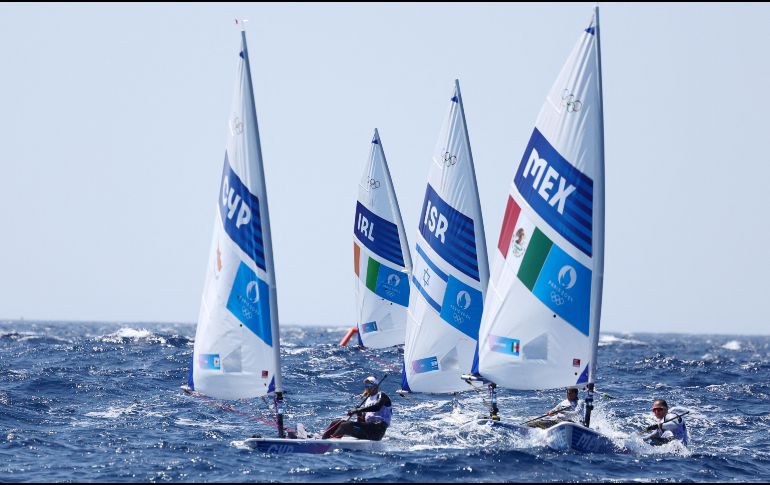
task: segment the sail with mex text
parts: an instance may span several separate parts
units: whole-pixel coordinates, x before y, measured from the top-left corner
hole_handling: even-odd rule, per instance
[[[514,389],[545,389],[587,384],[592,392],[595,373],[601,307],[604,243],[604,147],[598,19],[598,8],[589,26],[582,33],[547,96],[513,177],[495,253],[479,338],[479,372],[486,379],[502,387]]]

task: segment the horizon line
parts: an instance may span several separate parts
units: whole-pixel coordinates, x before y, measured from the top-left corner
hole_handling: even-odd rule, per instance
[[[62,324],[73,323],[88,324],[137,325],[183,325],[196,326],[198,322],[135,320],[83,320],[67,319],[59,320],[37,319],[26,319],[22,317],[13,319],[4,318],[0,318],[0,324],[19,323],[43,323]],[[599,334],[643,334],[666,335],[687,335],[720,336],[770,337],[770,332],[764,334],[758,333],[718,333],[680,332],[672,331],[658,332],[626,330],[601,329]],[[346,329],[354,326],[354,323],[340,324],[318,323],[286,323],[281,325],[285,327],[318,328],[335,328]]]

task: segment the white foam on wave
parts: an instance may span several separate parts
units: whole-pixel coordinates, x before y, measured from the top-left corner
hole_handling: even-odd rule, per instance
[[[253,449],[247,444],[245,440],[235,440],[233,441],[229,444],[237,449],[249,451]]]
[[[19,342],[38,339],[46,339],[53,340],[59,342],[70,343],[70,340],[65,338],[49,335],[39,335],[34,334],[28,335],[23,336],[18,339]]]
[[[143,329],[139,329],[139,330],[128,327],[125,327],[110,335],[121,338],[137,339],[148,338],[153,334],[149,330]]]
[[[115,332],[102,336],[98,340],[108,343],[123,343],[125,339],[136,341],[146,340],[166,345],[167,342],[165,338],[155,335],[151,331],[144,329],[136,329],[129,327],[123,327]]]
[[[667,455],[665,456],[676,455],[686,457],[691,455],[692,451],[680,441],[674,440],[666,444],[654,446],[644,441],[639,434],[632,434],[622,441],[622,446],[633,454],[640,455]]]
[[[631,345],[649,345],[646,343],[638,340],[627,338],[618,337],[614,335],[606,334],[600,334],[599,342],[599,346],[616,345],[622,344]]]
[[[282,354],[291,355],[298,355],[308,353],[310,353],[313,349],[309,347],[293,348],[284,348],[286,347],[283,343],[282,345],[281,352]]]
[[[218,430],[241,430],[244,428],[241,426],[236,426],[213,421],[194,420],[187,418],[179,418],[175,420],[175,424],[183,426],[198,427],[207,429]]]
[[[137,408],[137,404],[132,404],[125,407],[116,406],[110,407],[104,411],[96,411],[90,412],[85,414],[85,416],[112,419],[120,417],[124,415],[132,414]]]
[[[736,340],[733,340],[728,342],[720,347],[727,350],[740,351],[742,347],[741,342]]]

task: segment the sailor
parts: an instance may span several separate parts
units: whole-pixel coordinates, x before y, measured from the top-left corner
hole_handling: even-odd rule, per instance
[[[674,410],[670,412],[666,401],[662,399],[654,400],[652,408],[652,412],[655,418],[656,423],[648,427],[645,431],[652,432],[644,438],[655,445],[663,444],[673,440],[680,440],[684,445],[688,445],[689,437],[687,429],[681,413]]]
[[[377,441],[381,440],[391,422],[392,410],[391,402],[388,396],[379,390],[378,381],[371,375],[364,380],[364,396],[368,396],[362,407],[348,410],[348,416],[357,415],[357,422],[344,421],[334,427],[334,422],[323,438],[340,438],[344,436],[352,436],[356,438]]]
[[[540,419],[528,423],[529,427],[548,428],[560,422],[565,421],[578,422],[582,421],[584,413],[584,401],[578,399],[578,388],[573,386],[567,388],[566,395],[566,399],[561,402]]]

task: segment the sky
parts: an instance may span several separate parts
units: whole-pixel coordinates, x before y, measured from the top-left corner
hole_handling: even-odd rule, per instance
[[[271,214],[281,324],[346,325],[354,323],[353,226],[357,188],[374,128],[379,128],[409,240],[414,242],[430,159],[456,78],[460,79],[490,255],[497,241],[510,184],[548,90],[592,15],[593,3],[569,4],[0,4],[0,319],[132,322],[196,322],[213,227],[240,40],[233,18],[245,18]],[[600,5],[606,153],[606,241],[602,331],[770,334],[770,316],[761,309],[770,288],[770,219],[768,215],[770,79],[770,4],[617,4]]]

